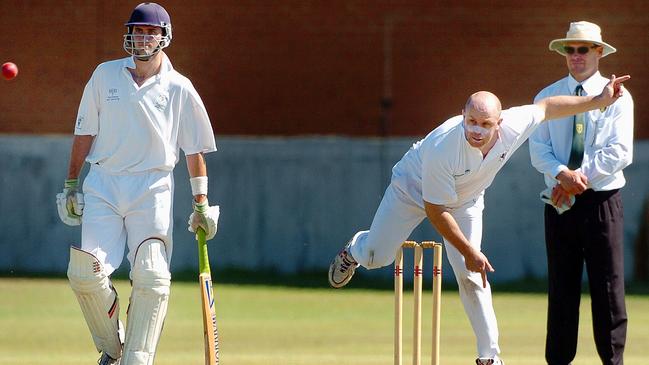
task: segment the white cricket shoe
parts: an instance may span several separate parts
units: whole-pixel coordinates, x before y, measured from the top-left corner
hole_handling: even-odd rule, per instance
[[[477,358],[476,360],[476,364],[479,365],[505,365],[504,361],[502,359],[498,358],[494,359],[488,358]]]
[[[114,359],[107,354],[106,353],[102,353],[102,355],[98,361],[97,364],[100,365],[119,365],[120,361],[119,359]]]
[[[355,270],[359,265],[352,256],[349,251],[351,239],[347,244],[335,257],[329,267],[328,279],[330,284],[333,288],[341,288],[349,282],[354,274]]]

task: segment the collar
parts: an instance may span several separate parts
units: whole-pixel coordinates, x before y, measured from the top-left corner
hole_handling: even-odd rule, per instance
[[[122,64],[123,68],[128,68],[135,69],[136,66],[133,56],[124,58]]]
[[[170,61],[170,60],[165,53],[161,51],[161,52],[163,56],[160,74],[169,72],[173,70],[173,67]]]
[[[569,91],[570,89],[570,94],[574,94],[576,87],[581,84],[583,88],[587,95],[597,95],[601,93],[603,87],[609,80],[603,77],[602,77],[599,71],[598,71],[592,75],[592,76],[580,83],[577,80],[575,80],[573,76],[569,74],[567,79],[568,85]]]
[[[173,67],[169,59],[165,53],[161,51],[163,59],[162,60],[160,71],[157,75],[161,75],[164,74],[173,70]],[[135,60],[133,56],[129,57],[127,57],[123,59],[122,67],[124,68],[128,68],[135,69],[136,65]]]

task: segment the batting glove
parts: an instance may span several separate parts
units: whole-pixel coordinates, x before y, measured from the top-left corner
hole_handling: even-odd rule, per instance
[[[217,231],[217,227],[220,211],[219,206],[209,206],[208,200],[206,199],[202,202],[198,203],[193,200],[193,211],[190,216],[188,223],[189,225],[188,230],[195,233],[197,227],[201,227],[206,232],[206,240],[212,239],[215,235]]]
[[[84,207],[84,196],[79,190],[79,183],[78,179],[67,179],[65,182],[63,192],[56,195],[57,203],[57,208],[59,216],[62,222],[68,225],[73,226],[80,225]]]

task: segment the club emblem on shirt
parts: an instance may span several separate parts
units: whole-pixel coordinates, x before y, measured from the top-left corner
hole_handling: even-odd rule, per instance
[[[119,101],[120,99],[117,88],[110,88],[108,91],[108,96],[106,97],[106,101],[108,102],[115,101]]]
[[[576,124],[576,131],[578,134],[582,134],[584,129],[584,125],[582,124]]]
[[[85,118],[84,116],[79,116],[76,122],[76,126],[75,127],[76,129],[80,129],[83,122],[84,122]]]
[[[168,102],[168,98],[166,95],[162,95],[162,94],[158,96],[157,96],[154,102],[154,107],[160,111],[164,111],[166,109]]]

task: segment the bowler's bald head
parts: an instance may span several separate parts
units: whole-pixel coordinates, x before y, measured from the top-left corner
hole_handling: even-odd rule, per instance
[[[496,95],[490,92],[486,91],[480,91],[471,95],[468,99],[464,110],[465,114],[474,112],[481,115],[490,117],[499,118],[502,109],[500,101]]]

